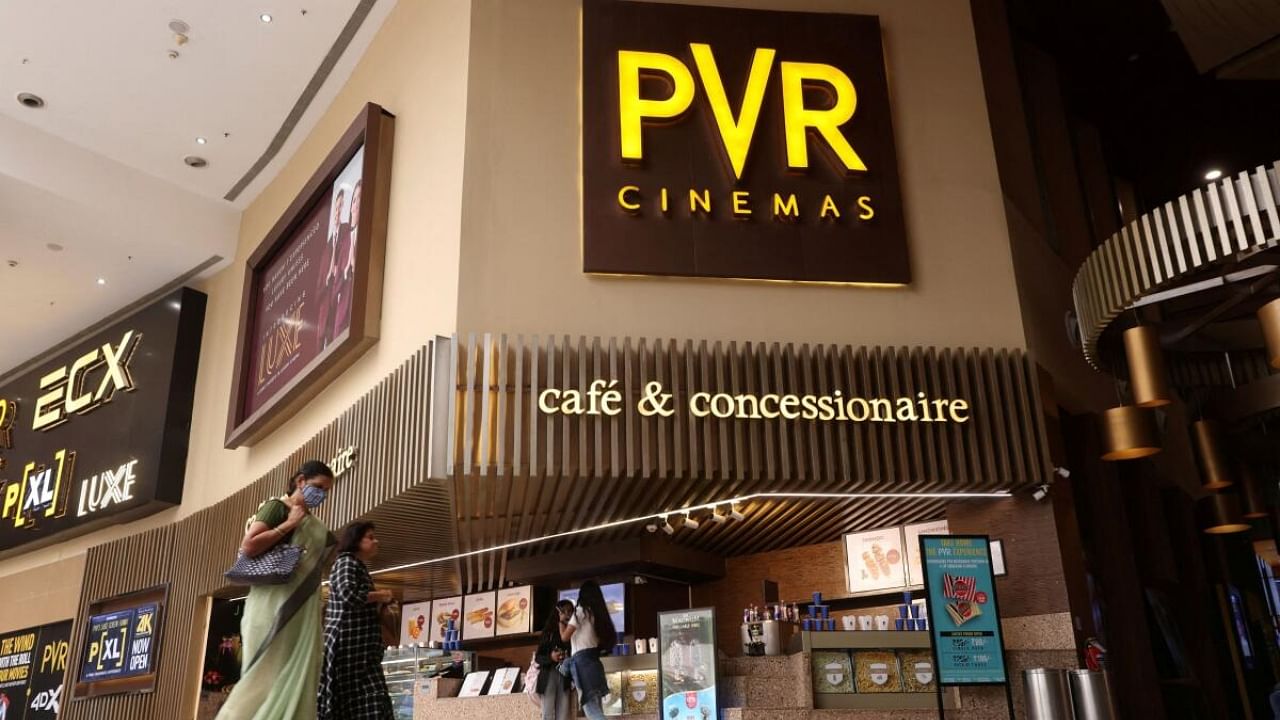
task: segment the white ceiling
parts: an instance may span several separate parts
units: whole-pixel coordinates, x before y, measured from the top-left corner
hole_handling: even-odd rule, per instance
[[[362,0],[111,0],[3,0],[0,4],[0,307],[5,308],[5,341],[0,344],[0,374],[210,260],[235,257],[240,212],[276,174],[335,96],[396,1],[377,0],[273,162],[232,202],[222,199],[266,151]],[[19,92],[34,92],[47,102],[39,111],[23,107],[14,98]],[[180,46],[168,26],[176,18],[190,25],[189,42]],[[208,167],[194,170],[182,162],[188,154],[207,158]],[[271,24],[258,19],[263,12],[273,15]],[[64,247],[59,253],[47,249],[49,242]]]

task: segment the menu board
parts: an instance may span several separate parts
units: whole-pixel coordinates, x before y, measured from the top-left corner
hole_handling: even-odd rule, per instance
[[[72,621],[66,621],[0,634],[0,720],[55,720],[60,709],[68,658]]]
[[[402,605],[400,646],[426,645],[431,641],[432,619],[432,602],[411,603]]]
[[[475,671],[466,676],[457,697],[479,697],[482,693],[489,678],[489,671]]]
[[[901,527],[879,530],[849,534],[844,537],[848,591],[855,595],[897,590],[907,587]]]
[[[718,718],[715,618],[714,607],[659,613],[659,676],[661,704],[660,718]]]
[[[495,619],[496,593],[492,591],[465,596],[463,610],[462,640],[466,640],[495,637]]]
[[[626,583],[612,583],[601,586],[602,595],[617,633],[621,635],[625,629],[625,605]],[[567,600],[576,603],[579,593],[579,589],[568,589],[559,591],[558,600]]]
[[[943,519],[936,521],[907,525],[903,528],[904,536],[904,548],[907,559],[907,584],[912,587],[923,586],[924,579],[919,550],[919,535],[950,535],[947,521]]]
[[[449,620],[453,620],[455,629],[460,629],[462,620],[462,597],[457,596],[433,600],[431,606],[431,613],[433,617],[430,641],[443,643],[445,639],[444,632],[448,625]]]
[[[148,674],[153,670],[156,649],[155,636],[159,613],[159,603],[149,603],[139,606],[90,616],[86,625],[87,645],[81,668],[80,681],[85,682],[119,679]]]
[[[496,608],[496,635],[501,636],[532,632],[532,586],[521,586],[512,588],[507,588],[497,591]]]
[[[936,652],[938,683],[945,685],[1003,684],[1008,681],[1004,661],[1004,650],[990,557],[989,539],[984,536],[926,536],[919,537],[925,576],[931,638]]]
[[[487,695],[496,695],[509,694],[513,692],[517,683],[520,669],[516,667],[499,668],[493,671],[493,678],[488,690]]]

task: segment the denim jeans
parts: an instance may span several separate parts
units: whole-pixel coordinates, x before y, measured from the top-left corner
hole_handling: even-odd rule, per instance
[[[553,669],[542,670],[551,674],[544,692],[541,696],[541,713],[542,720],[569,720],[572,716],[572,704],[569,692],[565,688],[560,674]]]
[[[603,712],[601,699],[598,698],[588,702],[583,705],[583,711],[588,720],[605,720],[606,717]]]

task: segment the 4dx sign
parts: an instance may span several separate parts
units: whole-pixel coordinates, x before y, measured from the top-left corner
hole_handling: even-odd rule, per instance
[[[584,0],[582,77],[583,267],[589,273],[643,274],[899,285],[910,281],[888,91],[878,20],[875,16],[766,11],[656,3]]]

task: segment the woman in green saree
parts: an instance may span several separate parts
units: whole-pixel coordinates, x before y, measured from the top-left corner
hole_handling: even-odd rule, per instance
[[[248,527],[240,551],[255,558],[281,542],[303,547],[305,551],[288,583],[280,585],[261,585],[250,588],[240,626],[244,651],[241,677],[217,715],[218,720],[314,720],[317,715],[316,701],[320,666],[323,654],[320,582],[327,548],[335,542],[330,531],[309,512],[322,503],[333,482],[333,473],[323,462],[312,460],[304,464],[289,482],[287,496],[264,503]]]

